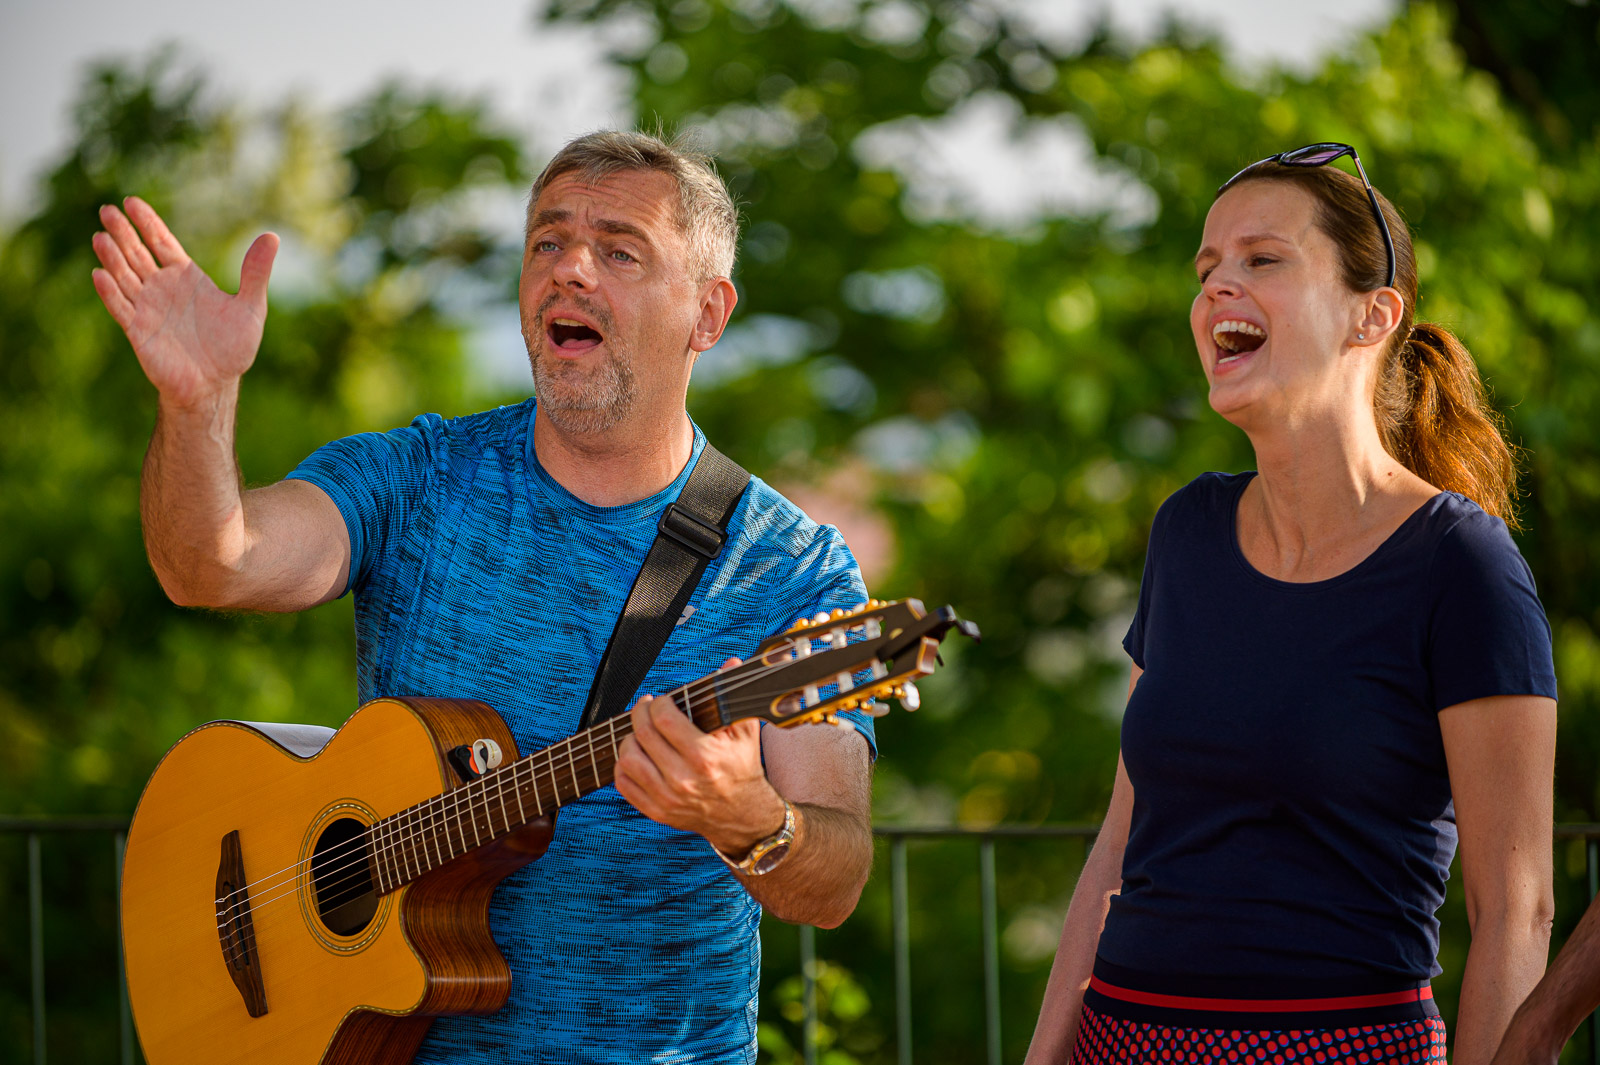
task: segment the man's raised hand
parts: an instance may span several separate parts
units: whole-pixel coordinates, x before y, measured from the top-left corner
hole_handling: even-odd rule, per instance
[[[256,239],[243,258],[238,295],[224,294],[187,255],[157,213],[138,197],[125,200],[126,216],[114,206],[103,206],[98,214],[105,230],[95,234],[92,245],[103,268],[93,271],[93,285],[110,313],[126,333],[145,372],[166,402],[178,407],[192,407],[231,389],[253,362],[261,340],[266,312],[267,283],[279,241],[271,232]]]

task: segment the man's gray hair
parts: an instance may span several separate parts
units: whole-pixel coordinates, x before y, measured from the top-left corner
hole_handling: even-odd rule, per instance
[[[594,185],[615,174],[633,171],[657,171],[674,178],[680,195],[675,221],[689,242],[693,268],[702,282],[716,276],[730,276],[734,266],[738,237],[738,216],[732,197],[717,172],[712,158],[682,132],[668,140],[642,131],[603,130],[587,134],[568,143],[553,157],[532,185],[526,216],[525,239],[530,235],[535,207],[543,189],[558,176],[576,173],[585,184]]]

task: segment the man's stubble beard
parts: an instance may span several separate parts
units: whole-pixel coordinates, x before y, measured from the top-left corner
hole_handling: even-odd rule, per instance
[[[566,432],[586,435],[606,432],[621,423],[632,409],[636,395],[636,382],[629,353],[619,342],[611,316],[579,299],[578,305],[601,326],[606,349],[601,360],[587,374],[576,363],[564,363],[543,357],[542,352],[546,337],[545,314],[554,301],[552,296],[543,301],[532,322],[532,330],[524,329],[538,404],[554,425]]]

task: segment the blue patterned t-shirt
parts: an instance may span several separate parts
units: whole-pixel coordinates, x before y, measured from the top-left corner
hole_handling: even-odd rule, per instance
[[[697,427],[690,463],[666,490],[633,504],[601,509],[577,499],[547,474],[534,455],[531,401],[458,419],[420,416],[405,428],[344,438],[323,446],[289,475],[324,489],[343,512],[351,542],[350,588],[355,591],[359,698],[419,695],[481,699],[502,714],[524,755],[574,732],[602,653],[667,504],[677,498],[706,441]],[[490,926],[514,973],[509,1006],[488,1018],[439,1018],[416,1060],[420,1064],[754,1062],[760,909],[700,836],[651,822],[609,786],[563,808],[548,853],[505,879],[493,896]],[[727,544],[706,572],[640,691],[661,693],[706,674],[802,617],[866,599],[858,566],[835,528],[817,525],[761,480],[753,478],[729,525]],[[871,719],[852,713],[850,720],[872,745]]]

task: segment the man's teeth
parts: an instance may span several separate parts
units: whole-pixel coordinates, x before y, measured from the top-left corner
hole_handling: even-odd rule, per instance
[[[583,323],[569,318],[556,318],[552,320],[554,325],[574,327],[584,327]]]

